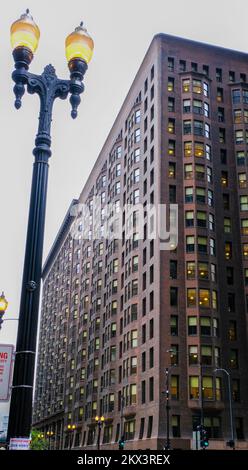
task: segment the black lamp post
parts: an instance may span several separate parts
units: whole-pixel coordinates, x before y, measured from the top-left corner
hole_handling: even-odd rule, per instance
[[[98,430],[97,443],[97,450],[100,450],[100,445],[101,431],[103,424],[105,420],[104,416],[98,417],[100,416],[96,416],[95,419],[96,422],[98,426]]]
[[[93,52],[93,42],[84,28],[82,23],[66,40],[66,53],[70,75],[70,80],[62,80],[58,78],[52,65],[47,65],[41,75],[31,74],[28,69],[39,41],[40,31],[27,10],[11,27],[11,40],[15,65],[15,69],[12,75],[14,82],[15,106],[18,110],[21,106],[21,100],[26,88],[29,94],[38,94],[40,101],[39,125],[33,152],[35,158],[34,162],[30,203],[22,286],[14,371],[7,441],[15,437],[30,437],[32,414],[32,401],[39,303],[45,218],[48,172],[48,161],[51,155],[51,126],[53,105],[56,98],[66,99],[69,93],[71,94],[70,101],[72,108],[71,114],[74,119],[77,115],[77,109],[80,102],[80,95],[84,89],[82,81]]]
[[[231,378],[230,374],[226,369],[222,368],[217,368],[213,371],[216,373],[217,372],[223,372],[226,374],[228,382],[228,394],[229,408],[230,428],[230,439],[227,443],[234,451],[235,449],[235,432],[233,414],[233,408],[232,397]]]

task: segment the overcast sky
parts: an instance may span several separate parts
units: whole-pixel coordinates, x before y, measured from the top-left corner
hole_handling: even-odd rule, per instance
[[[31,67],[32,72],[40,74],[46,64],[51,63],[55,66],[58,76],[62,78],[69,78],[64,49],[64,41],[67,35],[83,20],[95,42],[95,51],[85,79],[85,88],[77,120],[71,120],[69,102],[57,100],[54,109],[52,133],[52,157],[50,161],[49,188],[48,193],[44,258],[52,243],[71,200],[79,195],[126,95],[153,36],[160,32],[176,35],[247,52],[248,48],[248,31],[247,27],[248,3],[244,0],[210,0],[203,2],[196,0],[98,0],[74,0],[70,2],[55,0],[12,0],[1,4],[0,27],[1,56],[0,65],[1,178],[0,191],[1,210],[0,247],[0,291],[4,290],[10,305],[5,317],[13,318],[18,316],[21,281],[33,160],[32,152],[36,132],[39,106],[37,96],[25,95],[23,99],[23,107],[17,112],[14,107],[11,76],[13,65],[9,36],[10,25],[28,6],[41,31],[40,43]],[[5,322],[0,333],[0,342],[15,344],[17,322]]]

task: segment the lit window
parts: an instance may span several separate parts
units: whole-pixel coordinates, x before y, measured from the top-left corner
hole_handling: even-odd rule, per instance
[[[241,222],[242,235],[248,235],[248,219],[242,219]]]
[[[199,303],[200,307],[205,308],[209,308],[210,306],[210,293],[208,289],[200,289],[199,292]]]
[[[184,142],[184,156],[187,157],[192,155],[192,142]]]
[[[218,305],[217,304],[217,293],[214,289],[212,292],[212,308],[215,310],[217,310]]]
[[[234,110],[234,120],[235,124],[243,123],[242,122],[242,111],[241,109],[238,109]]]
[[[243,254],[246,259],[248,259],[248,244],[246,243],[244,244],[243,245]]]
[[[202,90],[202,84],[200,80],[197,80],[193,79],[193,93],[200,94],[201,94]]]
[[[199,377],[197,376],[191,376],[189,379],[189,389],[190,399],[199,399]]]
[[[172,156],[175,156],[175,141],[171,140],[169,140],[168,147],[168,154]]]
[[[222,389],[221,384],[221,379],[218,377],[217,376],[215,380],[216,396],[216,401],[220,401],[222,400],[221,387]]]
[[[176,164],[171,162],[169,162],[168,172],[168,176],[169,178],[173,179],[175,178],[176,168]]]
[[[195,142],[194,145],[194,153],[195,157],[203,157],[204,153],[204,144],[200,142]]]
[[[198,265],[198,273],[199,279],[208,279],[209,277],[208,267],[208,263],[203,262],[199,262]]]
[[[173,119],[169,119],[168,122],[168,132],[174,134],[175,132],[175,120]]]
[[[189,346],[189,365],[194,365],[198,364],[198,347],[196,346]]]
[[[187,264],[187,279],[195,279],[195,262],[193,261],[188,261]]]
[[[132,332],[131,330],[131,347],[134,348],[138,346],[138,335],[137,330],[133,330]]]
[[[167,86],[168,92],[173,92],[174,90],[174,78],[170,77],[168,77],[168,84]]]
[[[231,259],[232,255],[232,246],[231,242],[225,242],[225,257],[227,260]]]
[[[187,289],[187,307],[192,308],[192,307],[196,307],[196,289]]]
[[[213,400],[214,397],[213,392],[213,378],[211,377],[203,377],[202,382],[203,394],[203,398],[206,400]]]
[[[184,93],[188,93],[190,90],[190,79],[184,79],[183,82],[183,91]]]
[[[239,173],[238,175],[239,187],[242,188],[246,188],[247,186],[247,178],[246,173]]]

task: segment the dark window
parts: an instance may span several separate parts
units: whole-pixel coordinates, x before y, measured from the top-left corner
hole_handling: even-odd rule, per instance
[[[153,416],[149,416],[148,421],[147,437],[148,438],[150,438],[152,434],[153,420]]]
[[[155,378],[151,377],[149,379],[149,400],[152,401],[154,400],[154,379]]]
[[[178,288],[176,287],[170,287],[170,305],[173,306],[177,306],[178,304]]]
[[[146,382],[144,379],[141,383],[141,401],[143,405],[146,401]]]
[[[144,431],[145,422],[145,418],[141,418],[140,427],[139,439],[143,439]]]
[[[170,279],[177,279],[177,261],[175,260],[170,260]]]

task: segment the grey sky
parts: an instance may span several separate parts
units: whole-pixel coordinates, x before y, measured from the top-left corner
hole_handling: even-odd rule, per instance
[[[163,32],[248,52],[248,36],[247,27],[248,3],[244,0],[224,0],[199,2],[199,0],[123,0],[75,0],[66,4],[60,0],[16,0],[12,0],[1,5],[0,26],[1,35],[0,88],[1,171],[0,195],[1,215],[0,245],[1,249],[0,272],[0,290],[4,290],[9,301],[9,307],[5,317],[17,317],[18,312],[24,251],[33,159],[32,152],[37,127],[38,107],[38,97],[24,95],[22,109],[17,112],[14,107],[13,84],[10,77],[13,67],[9,36],[10,25],[28,6],[41,31],[41,40],[30,70],[39,74],[46,64],[51,62],[61,78],[69,77],[64,50],[64,39],[83,19],[95,42],[95,52],[85,79],[86,88],[81,103],[77,120],[71,120],[69,101],[56,101],[52,134],[52,157],[50,161],[50,168],[44,257],[46,255],[72,198],[78,196],[103,144],[154,34]],[[15,343],[17,322],[5,322],[0,333],[0,342]]]

